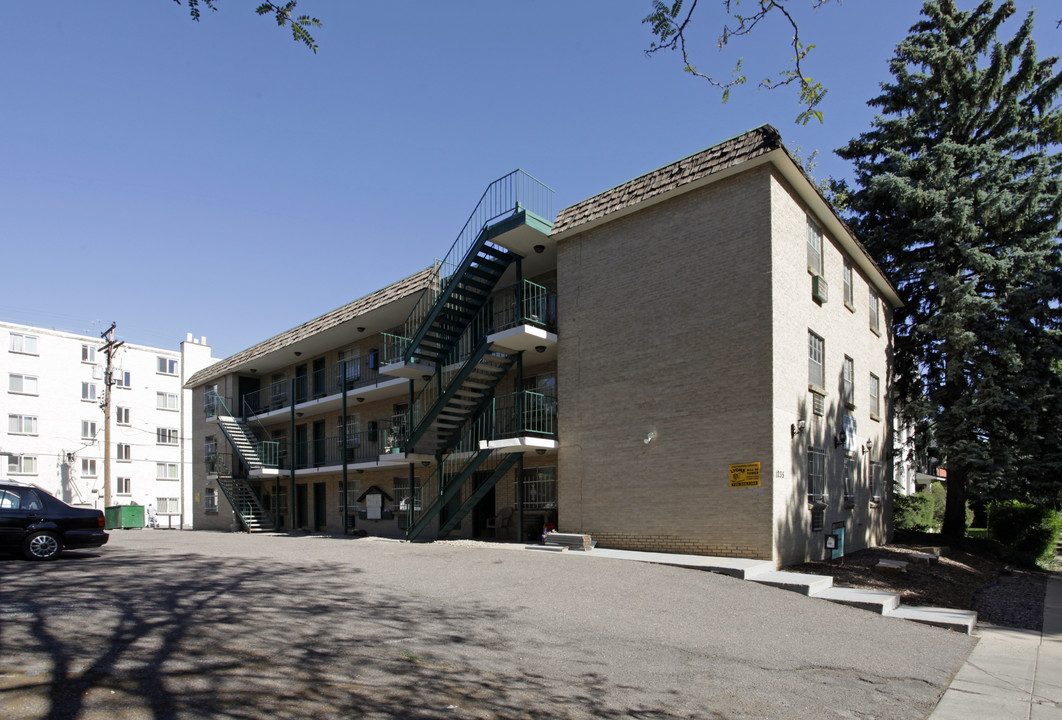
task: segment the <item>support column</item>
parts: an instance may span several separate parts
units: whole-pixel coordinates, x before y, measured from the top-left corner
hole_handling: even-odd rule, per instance
[[[340,364],[340,372],[342,392],[342,405],[341,414],[342,418],[340,448],[342,460],[342,470],[341,487],[342,501],[341,506],[343,534],[349,535],[348,481],[348,449],[347,445],[348,435],[347,391],[346,375],[347,361],[343,360]]]

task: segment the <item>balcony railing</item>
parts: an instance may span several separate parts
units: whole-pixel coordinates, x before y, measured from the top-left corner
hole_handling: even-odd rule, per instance
[[[556,294],[545,287],[525,279],[523,282],[499,289],[491,299],[490,306],[492,307],[490,332],[499,332],[519,325],[530,324],[538,326],[552,332],[556,331],[557,322],[556,309]]]
[[[295,443],[294,467],[298,470],[310,468],[342,466],[345,457],[347,464],[354,464],[378,461],[380,455],[389,453],[392,447],[400,447],[395,442],[395,433],[392,426],[397,427],[402,434],[406,418],[403,414],[397,424],[390,418],[370,422],[370,429],[348,434],[344,449],[342,433]],[[279,468],[290,470],[292,465],[289,461],[290,453],[286,443],[279,456]]]
[[[553,214],[552,204],[554,191],[525,172],[517,170],[490,184],[457,237],[444,259],[436,264],[434,273],[420,299],[395,336],[411,338],[416,334],[431,311],[440,295],[446,291],[447,284],[453,280],[464,259],[479,238],[483,230],[493,224],[524,210],[528,211],[542,218],[547,222],[552,222]],[[408,345],[396,355],[387,355],[389,359],[398,363],[409,349]]]
[[[482,426],[488,436],[481,439],[493,440],[527,436],[552,437],[557,436],[557,397],[531,391],[524,391],[494,398],[484,413],[486,420]]]
[[[342,393],[344,389],[348,391],[376,384],[379,380],[380,352],[375,350],[369,353],[313,372],[308,375],[295,379],[294,400],[296,404]],[[256,391],[244,395],[242,412],[245,418],[291,407],[291,380],[283,380]]]
[[[207,475],[214,475],[222,477],[232,477],[234,472],[236,459],[232,453],[213,453],[205,456],[204,462]]]

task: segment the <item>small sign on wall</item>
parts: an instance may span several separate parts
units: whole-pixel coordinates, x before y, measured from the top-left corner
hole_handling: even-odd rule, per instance
[[[760,462],[729,465],[729,483],[731,488],[740,487],[759,487],[761,484],[761,464]]]

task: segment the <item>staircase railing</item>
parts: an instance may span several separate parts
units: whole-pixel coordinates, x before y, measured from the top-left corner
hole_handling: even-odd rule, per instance
[[[493,223],[522,211],[528,211],[549,221],[553,216],[552,204],[553,190],[520,169],[490,183],[446,255],[435,267],[432,277],[399,332],[391,336],[414,338],[432,311],[439,297],[444,293],[471,249],[480,239],[482,232]],[[404,362],[414,348],[408,345],[399,353],[387,356],[390,362]]]
[[[248,428],[251,432],[252,443],[262,467],[277,468],[279,460],[279,443],[271,441],[264,441],[259,439],[253,428]],[[233,415],[224,397],[215,392],[208,392],[206,397],[205,408],[208,417],[230,417],[235,420],[237,416]],[[253,413],[250,414],[262,433],[266,432],[265,428]],[[220,426],[223,433],[237,451],[233,438],[228,438],[228,434],[224,431],[224,426]],[[252,465],[247,458],[242,458],[248,466]]]

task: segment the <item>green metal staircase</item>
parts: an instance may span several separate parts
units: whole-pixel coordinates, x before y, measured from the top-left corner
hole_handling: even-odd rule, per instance
[[[439,459],[435,472],[411,499],[406,538],[413,541],[458,497],[470,477],[487,478],[450,516],[443,516],[440,531],[452,529],[519,459],[522,453],[500,455],[479,445],[490,433],[477,418],[494,396],[494,390],[516,362],[515,356],[493,349],[487,339],[493,328],[491,298],[508,269],[515,264],[517,279],[520,283],[520,256],[498,242],[507,233],[524,225],[535,214],[525,203],[545,201],[541,206],[548,209],[552,191],[518,170],[490,184],[446,257],[436,266],[436,273],[402,327],[392,336],[401,350],[390,362],[422,367],[433,376],[410,405],[409,433],[402,443],[405,453],[432,453]]]
[[[224,399],[217,393],[207,398],[207,405],[219,428],[244,466],[249,470],[278,467],[278,444],[270,441],[260,441],[254,431],[247,422],[232,415]],[[244,478],[236,476],[233,468],[214,457],[211,468],[219,486],[247,532],[270,531],[275,529],[272,519],[263,506],[257,494]]]

